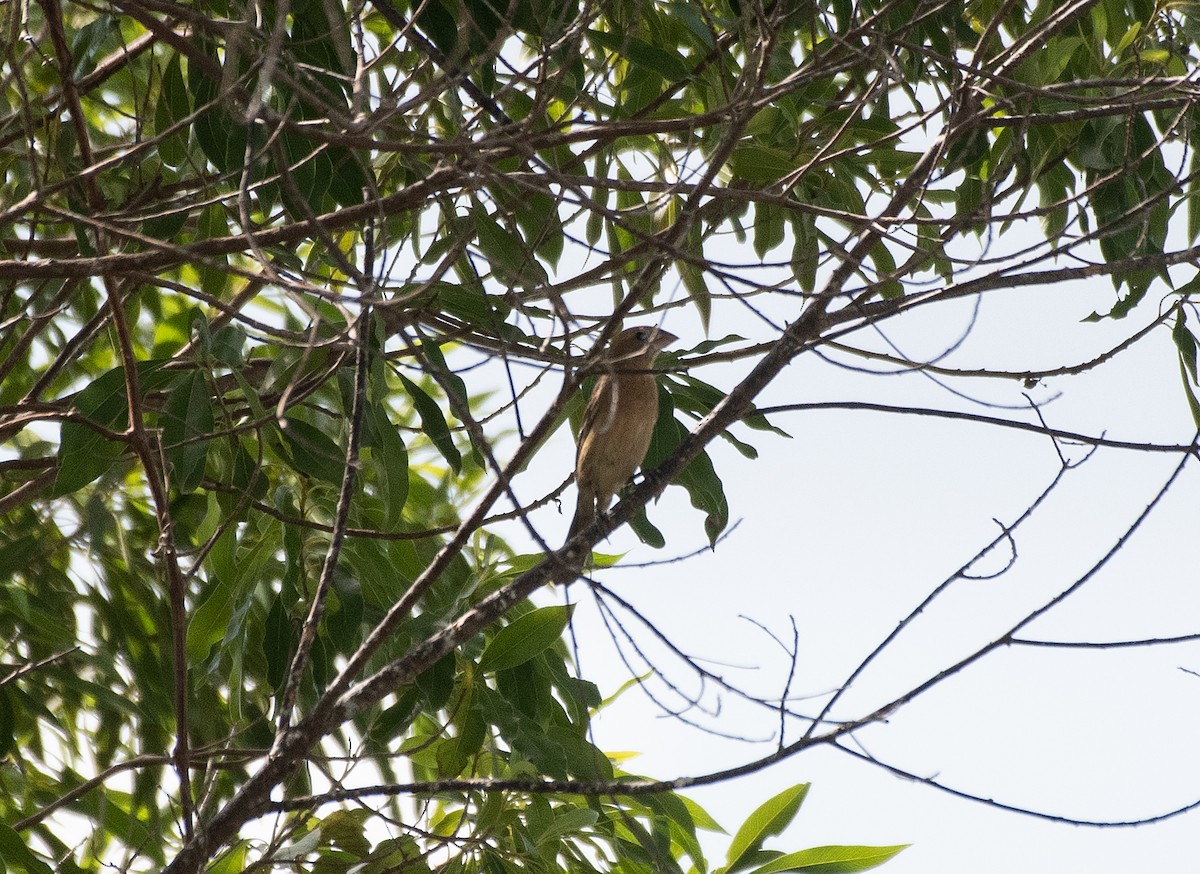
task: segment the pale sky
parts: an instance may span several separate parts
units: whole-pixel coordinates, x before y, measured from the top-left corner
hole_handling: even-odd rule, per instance
[[[745,616],[790,641],[789,615],[797,622],[800,655],[790,690],[795,697],[831,691],[929,592],[1031,503],[1060,467],[1054,447],[1047,437],[970,423],[866,412],[806,411],[773,416],[794,439],[739,429],[762,455],[750,462],[722,444],[713,452],[738,529],[715,550],[682,563],[600,573],[598,577],[713,673],[769,698],[779,695],[789,668],[784,652]],[[1200,756],[1193,739],[1200,716],[1200,676],[1200,643],[1150,648],[1091,651],[1016,647],[994,653],[857,736],[868,751],[889,764],[1002,803],[1080,819],[1140,819],[1200,799]],[[811,780],[813,788],[791,831],[767,845],[785,851],[836,843],[914,844],[882,869],[893,874],[1185,870],[1200,812],[1139,828],[1103,829],[1055,824],[990,808],[896,777],[837,751],[817,748],[739,780],[690,792],[731,834],[754,806],[788,785]],[[1016,536],[1017,562],[996,579],[960,580],[887,649],[844,698],[836,715],[856,717],[923,681],[990,640],[1074,582],[1105,554],[1166,482],[1180,456],[1102,448],[1066,478]],[[1072,597],[1028,628],[1025,637],[1104,641],[1196,633],[1200,602],[1195,570],[1200,471],[1193,462],[1122,551]],[[1154,318],[1157,292],[1125,321],[1083,324],[1080,319],[1113,303],[1111,284],[1099,282],[998,292],[985,299],[972,333],[943,366],[1027,369],[1086,361]],[[1090,374],[1055,378],[1032,390],[1051,426],[1111,438],[1186,444],[1193,433],[1169,331],[1164,327]],[[779,717],[721,694],[719,714],[685,714],[715,731],[759,741],[721,739],[667,717],[635,689],[597,721],[601,748],[641,752],[630,769],[659,778],[699,774],[756,759],[774,748]],[[875,376],[839,369],[808,354],[783,374],[762,399],[762,405],[845,399],[955,409],[1030,421],[1029,410],[985,409],[954,397],[922,375]],[[702,517],[672,488],[650,514],[669,539],[662,553],[635,544],[628,531],[619,532],[605,551],[629,550],[628,563],[666,558],[703,545]],[[915,359],[931,356],[958,339],[971,305],[955,302],[884,325],[889,338]],[[606,695],[628,678],[583,588],[572,587],[584,676],[600,678]],[[528,498],[571,466],[572,443],[564,429],[538,458],[519,494]],[[954,385],[973,397],[1008,406],[1026,404],[1019,381],[977,380]],[[696,680],[628,619],[626,626],[676,684],[694,690]],[[562,539],[574,497],[567,493],[562,517],[549,508],[535,517],[552,544]],[[702,337],[684,318],[665,321],[685,349]],[[728,390],[736,377],[709,367],[693,374]],[[1004,550],[978,566],[981,574],[1001,569],[1009,556]],[[710,839],[711,863],[719,865],[727,842]],[[1082,460],[1084,447],[1063,446],[1068,461]],[[713,336],[741,328],[726,319]],[[654,693],[676,704],[659,682]]]

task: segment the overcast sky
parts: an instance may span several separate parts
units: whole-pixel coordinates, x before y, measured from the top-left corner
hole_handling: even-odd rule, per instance
[[[602,571],[597,576],[704,667],[754,694],[777,699],[788,679],[789,658],[759,625],[790,643],[795,619],[800,651],[789,689],[793,697],[828,694],[939,584],[1021,514],[1053,480],[1062,462],[1048,437],[971,423],[857,411],[803,411],[772,417],[793,439],[739,429],[762,455],[750,462],[722,444],[712,450],[738,528],[714,550],[678,564]],[[1200,645],[1100,651],[1012,647],[998,651],[856,736],[863,750],[891,765],[1001,803],[1079,819],[1124,820],[1151,817],[1200,798],[1200,756],[1193,738],[1200,718],[1200,676]],[[813,789],[792,830],[768,845],[786,851],[833,843],[914,844],[882,869],[897,874],[1174,870],[1193,855],[1198,813],[1139,828],[1103,829],[1055,824],[952,797],[832,750],[817,748],[738,781],[691,792],[731,833],[753,806],[786,786],[811,780]],[[1179,454],[1138,452],[1062,445],[1074,468],[1014,537],[1017,555],[1011,570],[993,579],[959,580],[882,653],[842,699],[834,716],[858,718],[991,641],[1089,572],[1155,497],[1179,462]],[[850,400],[953,409],[1035,422],[1024,395],[1045,403],[1042,412],[1052,427],[1121,439],[1187,444],[1193,432],[1169,332],[1165,327],[1089,374],[1050,379],[1030,390],[1013,380],[951,381],[967,400],[920,374],[868,376],[805,354],[770,387],[761,405]],[[1121,551],[1072,596],[1023,631],[1025,638],[1106,641],[1196,633],[1200,608],[1195,569],[1200,474],[1193,462]],[[942,366],[1026,370],[1088,361],[1155,317],[1157,298],[1121,322],[1081,323],[1115,300],[1110,282],[1000,291],[984,299],[967,337]],[[685,719],[742,740],[722,738],[670,717],[635,688],[597,721],[601,748],[641,752],[630,769],[663,779],[704,773],[764,756],[778,743],[778,716],[711,689]],[[888,340],[916,360],[928,359],[959,340],[971,322],[973,303],[932,306],[883,326]],[[671,557],[704,545],[701,516],[674,487],[650,512],[669,540],[662,552],[638,545],[625,530],[603,549],[628,552],[627,564]],[[600,678],[606,695],[630,677],[597,618],[591,594],[576,584],[568,596],[582,605],[575,622],[584,676]],[[565,428],[538,458],[517,492],[526,500],[557,483],[572,464],[573,446]],[[625,627],[673,682],[694,691],[698,681],[626,615]],[[764,333],[750,313],[726,306],[710,335]],[[565,531],[575,496],[567,493],[562,516],[550,507],[536,515],[540,530],[556,545]],[[684,350],[704,338],[689,316],[667,316]],[[697,370],[694,375],[728,390],[739,375],[734,367]],[[975,566],[981,576],[1003,569],[1011,554],[1005,547]],[[851,340],[882,350],[885,341],[866,330]],[[668,707],[681,704],[658,681],[649,686]],[[792,704],[813,713],[826,698]],[[715,864],[726,843],[709,841]],[[842,355],[837,360],[888,370]],[[789,722],[787,741],[803,730]]]

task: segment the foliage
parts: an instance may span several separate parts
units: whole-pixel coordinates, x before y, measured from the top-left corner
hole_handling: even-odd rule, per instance
[[[1200,424],[1188,276],[1200,230],[1193,76],[1200,31],[1191,5],[1136,2],[971,3],[513,0],[228,3],[42,1],[3,10],[0,221],[1,632],[8,646],[0,696],[0,841],[10,870],[97,870],[104,859],[124,869],[231,872],[268,864],[323,872],[709,869],[696,831],[714,825],[672,786],[628,776],[589,739],[600,690],[574,671],[562,638],[572,613],[529,597],[577,565],[578,552],[627,520],[651,544],[663,539],[642,508],[668,481],[685,489],[714,545],[730,519],[711,440],[754,456],[743,429],[783,433],[753,408],[755,396],[795,356],[923,306],[1018,286],[1107,276],[1116,292],[1104,319],[1124,317],[1164,289],[1189,407]],[[573,551],[518,555],[497,529],[554,494],[502,514],[495,506],[573,408],[596,358],[573,352],[584,335],[605,342],[627,316],[691,326],[689,347],[663,356],[662,411],[644,482]],[[761,847],[796,815],[804,789],[766,803],[734,836],[723,871],[859,871],[890,858],[899,848],[820,848],[784,854]],[[681,371],[736,358],[751,367],[729,392]],[[353,795],[343,760],[367,761],[388,789]],[[1034,223],[1042,234],[1029,250],[1004,250],[993,236]],[[743,338],[717,326],[746,306],[764,334]],[[530,406],[525,391],[563,369],[558,395]],[[792,748],[792,753],[854,730],[846,724]],[[62,829],[86,821],[82,845]]]

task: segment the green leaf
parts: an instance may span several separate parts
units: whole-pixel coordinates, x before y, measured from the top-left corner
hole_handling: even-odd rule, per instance
[[[403,518],[403,509],[407,500],[409,485],[409,470],[407,449],[399,432],[389,419],[386,408],[381,404],[374,404],[366,411],[365,424],[371,450],[371,463],[383,508],[383,530],[395,531]]]
[[[78,422],[66,421],[62,426],[55,481],[49,497],[60,497],[74,492],[100,478],[124,453],[124,445],[104,438],[91,428]]]
[[[25,874],[53,874],[52,867],[36,857],[28,848],[18,833],[9,826],[4,824],[0,824],[0,859],[4,865],[8,866],[9,871],[25,872]]]
[[[706,9],[703,14],[692,4],[678,0],[668,4],[671,16],[680,20],[695,36],[702,47],[706,49],[712,49],[715,43],[712,25],[707,17],[709,13]]]
[[[511,312],[511,307],[500,296],[487,294],[481,285],[463,285],[440,281],[426,286],[427,296],[422,297],[422,301],[429,300],[429,304],[485,332],[520,337],[520,331],[511,332],[512,328],[504,323]],[[419,286],[415,284],[403,287],[396,294],[397,300],[406,300]]]
[[[1075,36],[1069,36],[1052,39],[1029,59],[1037,68],[1036,76],[1040,79],[1036,84],[1043,85],[1058,81],[1070,62],[1073,55],[1083,44],[1083,38]]]
[[[658,528],[649,521],[645,506],[641,506],[629,521],[629,526],[642,543],[656,549],[663,549],[666,544],[665,537]]]
[[[219,82],[193,58],[188,65],[188,84],[195,108],[201,111],[193,124],[199,145],[205,156],[221,172],[240,171],[246,158],[246,148],[249,141],[246,126],[236,120],[221,104],[218,92]],[[194,42],[198,43],[202,51],[215,63],[219,64],[215,47],[210,39],[198,38]]]
[[[452,651],[417,676],[415,683],[427,700],[431,709],[435,711],[445,707],[453,694],[456,663],[455,655]]]
[[[604,752],[580,735],[576,729],[552,725],[546,732],[547,737],[562,753],[565,759],[567,771],[570,775],[581,779],[597,781],[611,781],[615,776],[612,764]]]
[[[186,161],[189,127],[185,126],[163,137],[162,132],[186,118],[191,112],[191,103],[182,74],[179,55],[173,52],[163,72],[158,101],[155,110],[155,131],[159,134],[158,153],[165,163],[172,167],[179,167]]]
[[[278,689],[284,680],[289,658],[293,644],[292,624],[280,596],[272,600],[270,609],[267,614],[263,639],[263,653],[266,659],[266,678],[271,689]]]
[[[189,664],[196,665],[204,661],[212,647],[223,639],[234,610],[235,587],[231,582],[220,581],[212,593],[194,610],[188,625],[186,635],[186,650]]]
[[[0,759],[6,757],[13,748],[15,739],[15,713],[11,693],[0,685]]]
[[[326,99],[344,99],[347,86],[345,75],[346,71],[342,63],[335,39],[346,39],[347,22],[332,7],[310,0],[297,0],[291,6],[292,23],[287,46],[289,51],[299,64],[307,67],[307,72],[315,78],[328,93]],[[306,103],[313,100],[309,95]]]
[[[1187,237],[1186,242],[1193,245],[1200,234],[1200,151],[1193,150],[1189,167],[1187,186]]]
[[[736,334],[728,334],[718,339],[706,340],[701,342],[688,351],[694,354],[706,354],[714,350],[727,345],[746,342],[746,338]]]
[[[967,175],[960,184],[957,190],[956,207],[956,218],[977,233],[981,233],[986,226],[988,216],[984,215],[983,206],[985,193],[985,188],[978,178]]]
[[[394,874],[401,871],[407,874],[429,874],[430,869],[426,859],[427,853],[412,837],[405,835],[398,838],[386,839],[377,844],[370,855],[368,864],[360,868],[353,868],[355,874]],[[451,866],[439,867],[439,871],[449,871]]]
[[[725,830],[718,824],[706,810],[693,800],[684,796],[676,796],[686,807],[692,820],[697,828],[716,833],[726,834]]]
[[[485,649],[479,660],[479,670],[485,674],[512,668],[525,663],[559,640],[571,617],[573,605],[542,607],[520,617],[497,632]]]
[[[705,260],[701,235],[698,225],[693,225],[682,248],[685,254],[691,257],[684,259],[679,259],[675,263],[686,291],[700,318],[702,327],[707,334],[711,313],[712,295],[706,280],[704,266]]]
[[[70,57],[75,61],[71,72],[73,77],[77,80],[85,77],[95,69],[97,62],[110,34],[119,30],[120,19],[104,14],[74,31],[70,45]]]
[[[682,409],[698,418],[705,416],[725,397],[725,393],[717,388],[685,374],[665,376],[665,381],[676,409]],[[753,459],[759,457],[756,448],[744,442],[727,429],[721,435],[722,439],[734,446],[743,456]],[[760,430],[772,430],[784,436],[789,436],[768,423],[765,417],[752,411],[742,420],[750,427]]]
[[[408,582],[389,551],[388,544],[373,539],[355,538],[343,546],[343,560],[350,568],[354,577],[361,586],[361,592],[366,601],[376,607],[390,606],[401,596]]]
[[[785,238],[785,217],[782,209],[775,204],[759,203],[755,209],[754,232],[754,251],[761,260],[772,250],[783,243]]]
[[[1142,25],[1141,21],[1134,21],[1117,43],[1113,50],[1113,55],[1118,56],[1136,40],[1140,33]]]
[[[78,421],[66,421],[62,425],[55,482],[49,496],[58,497],[72,493],[101,477],[125,452],[125,444],[107,439],[88,425]],[[124,367],[116,367],[104,373],[76,396],[73,406],[75,411],[87,420],[112,431],[122,431],[128,426],[128,402]],[[171,374],[160,371],[166,360],[152,360],[137,364],[140,391],[144,394],[159,388],[171,378]]]
[[[264,570],[283,546],[280,539],[281,528],[271,523],[258,529],[250,528],[239,541],[228,533],[222,534],[219,545],[222,550],[222,569],[213,590],[194,612],[186,632],[186,644],[189,661],[198,663],[204,660],[214,645],[223,642],[231,653],[240,658],[247,648],[244,626],[248,612],[254,604],[254,592],[263,576]]]
[[[1181,307],[1177,310],[1175,322],[1172,331],[1172,337],[1177,347],[1182,364],[1185,368],[1185,375],[1194,383],[1198,383],[1197,366],[1197,351],[1198,341],[1186,325],[1184,311]]]
[[[174,240],[186,223],[188,218],[188,211],[184,209],[171,209],[147,217],[141,226],[143,234],[153,239],[170,242]]]
[[[436,402],[419,386],[401,373],[400,378],[412,400],[415,409],[421,421],[423,431],[443,456],[455,473],[461,472],[462,458],[455,444],[445,418]]]
[[[669,820],[672,826],[672,839],[683,847],[687,854],[698,867],[702,868],[706,866],[706,861],[696,833],[696,825],[690,809],[679,795],[671,792],[644,796],[641,800],[646,806],[657,814]]]
[[[319,215],[322,211],[322,203],[334,175],[329,156],[315,141],[292,130],[285,130],[279,138],[283,148],[284,166],[276,167],[281,175],[286,173],[312,212]],[[304,205],[295,201],[290,191],[290,186],[283,186],[283,196],[295,221],[303,221],[306,216]]]
[[[342,809],[333,811],[318,823],[322,841],[345,850],[360,859],[368,855],[371,845],[364,833],[365,820],[372,815],[368,810],[348,810]]]
[[[674,479],[673,484],[685,487],[693,506],[706,514],[704,526],[711,545],[715,543],[717,538],[728,523],[728,505],[722,484],[707,452],[701,452]],[[674,405],[671,396],[665,388],[659,387],[659,416],[647,455],[643,465],[644,470],[653,469],[669,456],[687,435],[688,429],[673,416]]]
[[[795,170],[798,165],[795,157],[781,150],[767,147],[754,143],[739,145],[732,153],[729,160],[730,167],[735,177],[739,177],[752,183],[761,184],[773,182]]]
[[[604,228],[604,218],[603,213],[599,210],[595,210],[589,213],[585,227],[585,238],[590,248],[595,246],[599,240]],[[604,201],[600,200],[600,205],[604,206]],[[1196,211],[1200,212],[1200,207]]]
[[[242,874],[246,869],[246,862],[247,844],[239,842],[232,847],[206,870],[206,874]]]
[[[228,262],[227,256],[219,254],[206,257],[196,265],[201,277],[202,291],[217,299],[224,294],[229,281]],[[200,213],[197,232],[200,239],[210,240],[229,235],[229,227],[223,207],[218,203],[214,203]]]
[[[870,257],[875,266],[878,277],[875,288],[884,299],[894,299],[903,295],[903,286],[895,275],[896,265],[894,258],[885,242],[881,240],[872,250]]]
[[[788,871],[802,871],[806,874],[851,874],[871,869],[888,861],[909,845],[896,845],[881,847],[855,846],[830,846],[818,847],[784,855],[754,870],[753,874],[777,874]]]
[[[291,453],[295,472],[340,486],[343,477],[345,452],[320,429],[302,420],[287,416],[280,424],[280,432]]]
[[[111,788],[105,788],[99,791],[88,793],[77,800],[73,806],[76,812],[82,813],[98,823],[103,823],[104,832],[128,846],[139,846],[143,854],[159,865],[163,864],[164,848],[156,833],[152,833],[147,823],[142,822],[140,818],[130,813],[134,806],[130,795]],[[0,858],[8,859],[0,852]]]
[[[418,3],[416,10],[415,21],[420,28],[444,54],[453,55],[456,51],[459,33],[457,24],[454,18],[443,4],[438,2]]]
[[[166,398],[161,416],[164,451],[169,467],[169,476],[176,489],[181,493],[193,492],[199,485],[203,477],[214,419],[211,393],[204,375],[197,369],[185,376]]]
[[[430,369],[439,377],[439,384],[457,400],[463,407],[467,407],[469,403],[469,397],[465,382],[449,368],[438,343],[425,339],[421,344],[420,351],[430,365]]]
[[[791,256],[791,269],[802,290],[811,294],[815,290],[817,268],[820,260],[819,238],[813,217],[805,213],[791,213],[791,220],[794,240]]]
[[[588,31],[588,36],[603,47],[626,58],[635,65],[643,69],[656,74],[669,82],[676,82],[691,77],[691,72],[686,61],[681,55],[628,34],[616,34],[592,29]]]
[[[567,810],[554,816],[553,820],[549,827],[538,836],[537,841],[538,845],[543,845],[550,841],[563,837],[571,840],[579,833],[588,831],[595,825],[599,818],[599,813],[595,810],[588,808],[582,807]]]
[[[513,204],[514,216],[526,239],[532,242],[534,251],[554,267],[558,264],[565,247],[565,232],[560,219],[557,202],[549,196],[538,193],[527,193]],[[567,156],[574,157],[568,149]]]
[[[268,478],[261,467],[246,449],[243,443],[239,441],[233,445],[232,452],[233,456],[231,476],[233,485],[240,491],[258,500],[265,499],[268,488]]]
[[[210,353],[214,360],[231,368],[242,368],[247,337],[245,332],[239,325],[224,325],[211,336]]]
[[[715,545],[717,539],[727,526],[729,515],[727,500],[723,490],[723,485],[707,452],[702,452],[686,466],[677,480],[688,492],[692,505],[706,514],[704,526],[710,545]],[[681,440],[687,428],[681,428]]]
[[[480,206],[473,211],[477,243],[499,280],[511,286],[536,287],[548,284],[549,277],[545,269],[535,257],[531,249],[520,236],[504,228]]]
[[[623,817],[621,823],[633,837],[635,844],[624,842],[623,848],[637,864],[635,870],[654,870],[663,874],[682,874],[682,869],[670,853],[670,848],[667,834],[656,828],[653,833],[646,829],[641,821],[632,817]]]
[[[793,820],[808,792],[810,784],[805,783],[788,788],[762,804],[747,818],[735,835],[728,850],[726,872],[733,872],[747,866],[750,857],[760,849],[766,838],[780,834]]]
[[[1192,386],[1198,384],[1197,373],[1197,339],[1186,326],[1184,312],[1181,307],[1177,312],[1175,323],[1172,330],[1172,337],[1177,347],[1180,364],[1181,379],[1188,405],[1197,429],[1200,429],[1200,402]]]

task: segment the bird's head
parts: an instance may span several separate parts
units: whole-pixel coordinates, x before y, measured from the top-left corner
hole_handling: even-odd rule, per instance
[[[655,326],[636,326],[625,329],[614,338],[609,347],[609,358],[614,361],[622,361],[637,358],[644,358],[649,364],[659,352],[678,339],[675,335]]]

